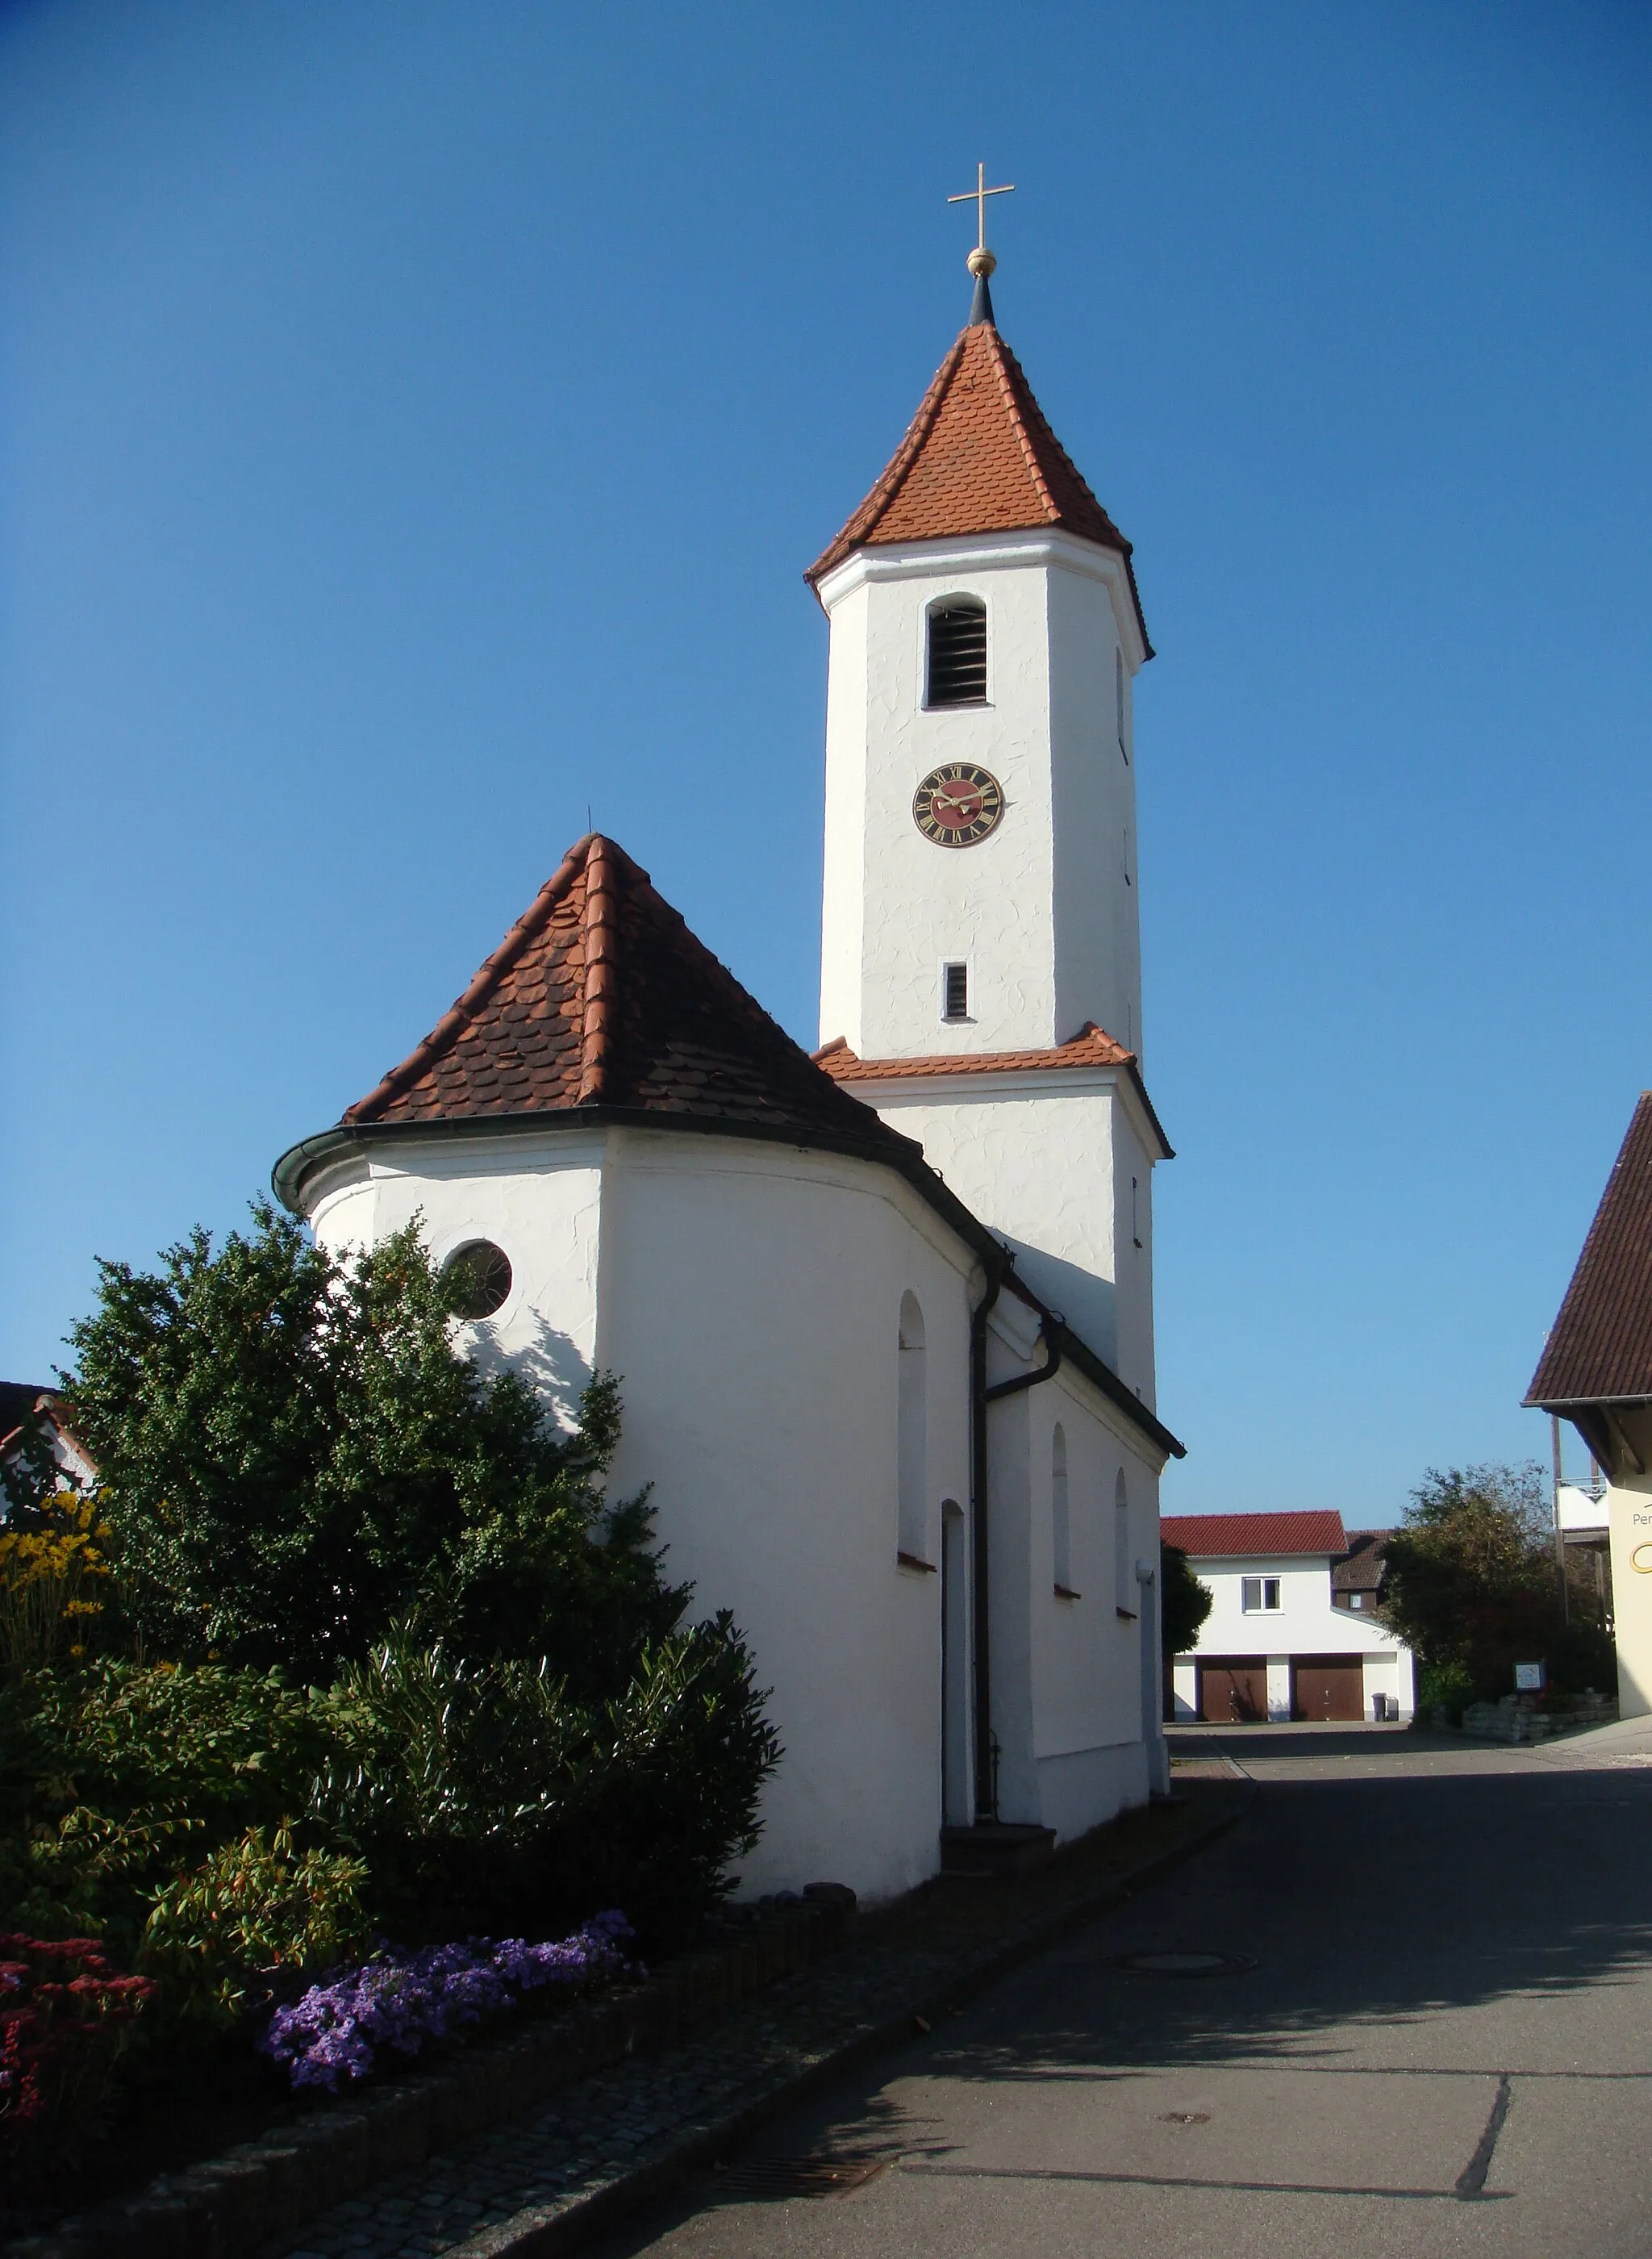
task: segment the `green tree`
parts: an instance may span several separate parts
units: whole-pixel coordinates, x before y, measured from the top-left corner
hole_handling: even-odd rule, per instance
[[[343,1261],[310,1243],[294,1222],[257,1203],[250,1232],[232,1234],[217,1251],[200,1229],[165,1253],[156,1272],[101,1264],[98,1308],[71,1334],[76,1365],[63,1379],[75,1422],[106,1483],[110,1545],[127,1640],[150,1656],[284,1665],[324,1682],[397,1626],[469,1657],[545,1657],[576,1699],[618,1696],[644,1649],[673,1630],[688,1595],[662,1580],[644,1498],[608,1506],[599,1488],[619,1436],[618,1388],[600,1376],[585,1392],[576,1433],[559,1432],[530,1387],[509,1372],[489,1379],[453,1347],[453,1319],[466,1283],[434,1269],[414,1223],[366,1254]]]
[[[1550,1514],[1542,1468],[1531,1462],[1519,1466],[1491,1464],[1428,1472],[1399,1529],[1387,1543],[1380,1618],[1413,1648],[1426,1669],[1467,1681],[1483,1696],[1512,1692],[1513,1662],[1543,1658],[1556,1644],[1562,1628],[1558,1585],[1550,1544]]]
[[[1161,1635],[1164,1655],[1169,1657],[1191,1651],[1214,1605],[1214,1593],[1194,1573],[1186,1553],[1179,1548],[1161,1541]]]

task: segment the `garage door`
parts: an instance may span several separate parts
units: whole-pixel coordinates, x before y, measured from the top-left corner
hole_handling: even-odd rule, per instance
[[[1225,1724],[1267,1721],[1267,1675],[1265,1657],[1212,1657],[1198,1659],[1198,1708],[1201,1719]]]
[[[1363,1662],[1359,1657],[1293,1657],[1292,1662],[1292,1715],[1302,1720],[1355,1721],[1364,1718]]]

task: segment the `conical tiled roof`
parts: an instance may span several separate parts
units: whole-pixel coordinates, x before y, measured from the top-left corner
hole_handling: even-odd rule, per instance
[[[1115,551],[1124,559],[1144,644],[1147,634],[1129,559],[1132,546],[1112,521],[1056,438],[1015,357],[990,322],[965,327],[943,360],[901,446],[867,497],[805,576],[814,585],[858,547],[1055,526]]]
[[[435,1030],[370,1093],[345,1113],[342,1127],[436,1122],[553,1113],[598,1106],[751,1125],[906,1152],[909,1144],[813,1063],[688,929],[640,868],[611,841],[595,834],[579,842]]]

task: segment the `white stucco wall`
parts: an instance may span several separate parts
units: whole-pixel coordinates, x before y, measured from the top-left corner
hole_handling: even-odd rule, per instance
[[[1198,1636],[1197,1651],[1207,1656],[1264,1657],[1268,1666],[1269,1718],[1280,1721],[1291,1716],[1290,1658],[1332,1655],[1361,1656],[1364,1661],[1364,1715],[1371,1716],[1372,1692],[1395,1695],[1402,1717],[1414,1709],[1414,1671],[1410,1651],[1371,1614],[1331,1605],[1330,1557],[1257,1556],[1238,1559],[1190,1557],[1194,1573],[1213,1592],[1213,1608]],[[1243,1579],[1247,1577],[1278,1577],[1281,1605],[1278,1611],[1246,1611],[1243,1606]],[[1178,1717],[1196,1716],[1195,1666],[1190,1657],[1178,1657],[1172,1671]]]
[[[1152,1164],[1118,1079],[1109,1072],[1064,1069],[865,1082],[846,1086],[902,1134],[915,1138],[951,1187],[1013,1246],[1022,1276],[1153,1410],[1156,1402],[1151,1281]],[[1135,1210],[1140,1230],[1132,1231],[1131,1176],[1137,1179]]]
[[[939,1563],[941,1500],[968,1499],[968,1255],[887,1170],[749,1141],[626,1130],[612,1137],[606,1182],[597,1360],[620,1376],[627,1417],[612,1482],[623,1492],[651,1483],[669,1575],[695,1583],[697,1608],[731,1607],[752,1646],[786,1757],[765,1797],[764,1839],[743,1871],[747,1891],[839,1878],[874,1899],[909,1887],[935,1870],[941,1820],[940,1577],[897,1564],[897,1336],[901,1295],[911,1291],[923,1311],[929,1395],[926,1540],[929,1561]]]
[[[511,1294],[493,1318],[460,1329],[459,1343],[488,1371],[509,1363],[531,1379],[565,1424],[573,1424],[580,1393],[592,1372],[597,1316],[597,1275],[604,1149],[601,1137],[542,1135],[430,1137],[373,1145],[313,1180],[308,1208],[318,1242],[334,1251],[373,1244],[418,1217],[425,1243],[438,1265],[468,1241],[485,1238],[504,1249],[513,1266]]]
[[[1134,880],[1135,773],[1115,743],[1114,651],[1133,674],[1143,654],[1120,558],[1072,537],[1054,532],[894,545],[858,551],[821,585],[830,621],[821,1040],[843,1036],[863,1058],[1024,1049],[1064,1041],[1089,1018],[1139,1047],[1141,1011]],[[926,610],[936,599],[977,595],[987,610],[988,695],[986,706],[929,710],[923,706]],[[986,766],[1004,787],[1007,813],[993,835],[966,849],[937,848],[918,832],[910,813],[915,787],[931,768],[955,759]],[[971,965],[971,1019],[959,1024],[941,1020],[940,964],[960,958]]]
[[[982,1286],[972,1253],[896,1174],[874,1165],[758,1141],[630,1129],[559,1137],[409,1138],[375,1144],[311,1182],[317,1236],[335,1249],[373,1241],[418,1215],[438,1259],[472,1237],[491,1238],[511,1258],[513,1293],[495,1319],[465,1332],[487,1361],[508,1360],[531,1376],[566,1415],[594,1367],[618,1375],[626,1411],[611,1486],[621,1496],[650,1485],[668,1576],[694,1585],[694,1613],[730,1607],[749,1640],[786,1757],[765,1798],[763,1840],[742,1870],[744,1892],[840,1878],[872,1900],[905,1890],[936,1870],[943,1813],[942,1516],[946,1500],[970,1511],[969,1312]],[[1140,1627],[1117,1616],[1112,1586],[1113,1485],[1126,1471],[1131,1550],[1157,1560],[1157,1471],[1132,1428],[1082,1377],[1066,1373],[991,1411],[993,1682],[1003,1816],[1040,1820],[1071,1836],[1143,1797],[1164,1772],[1156,1703],[1142,1711]],[[923,1314],[927,1392],[922,1569],[898,1562],[898,1324],[907,1293]],[[1059,1417],[1068,1441],[1074,1601],[1055,1597],[1050,1483],[1051,1431]],[[1033,1363],[1038,1315],[1007,1295],[989,1340],[994,1379]],[[955,1649],[951,1682],[955,1775],[972,1776],[971,1656]],[[954,1547],[954,1627],[970,1621],[968,1546]]]
[[[1024,1810],[1013,1810],[1000,1798],[1003,1818],[1035,1817],[1065,1840],[1145,1797],[1158,1781],[1159,1685],[1157,1612],[1136,1571],[1157,1560],[1157,1472],[1116,1413],[1083,1378],[1065,1371],[1046,1385],[1008,1400],[993,1413],[994,1456],[1026,1470],[1025,1574],[1017,1579],[1015,1605],[1026,1607],[1029,1707],[1027,1777],[1035,1786]],[[1058,1422],[1066,1444],[1071,1598],[1056,1592],[1052,1443]],[[1119,1548],[1115,1500],[1122,1474],[1125,1490],[1125,1543]],[[1122,1550],[1122,1594],[1114,1571]]]

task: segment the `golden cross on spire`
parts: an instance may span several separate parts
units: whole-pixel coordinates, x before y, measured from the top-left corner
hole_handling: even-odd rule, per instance
[[[978,183],[974,189],[947,197],[949,203],[976,202],[978,206],[978,243],[968,261],[971,272],[979,274],[984,272],[990,274],[996,263],[985,243],[985,207],[986,197],[1014,191],[1015,183],[989,188],[985,183],[984,163],[978,163]]]

